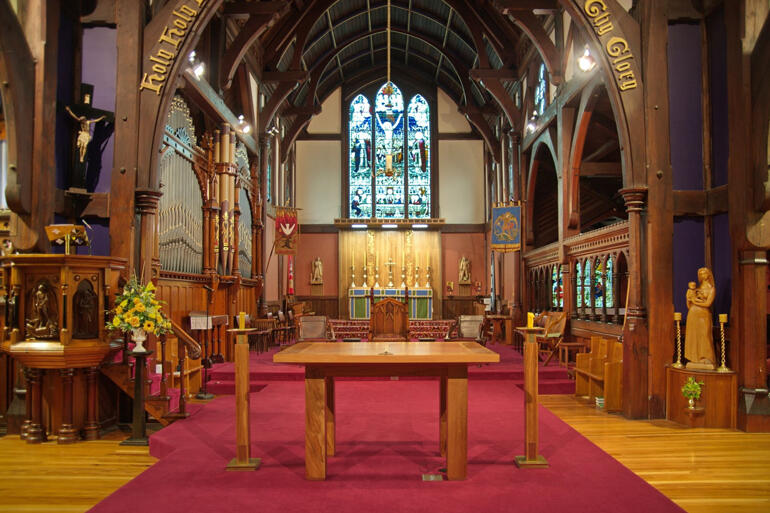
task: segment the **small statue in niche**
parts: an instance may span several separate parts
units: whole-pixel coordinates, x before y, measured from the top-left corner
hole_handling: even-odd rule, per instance
[[[323,271],[322,262],[319,256],[313,260],[312,265],[310,283],[314,285],[317,284],[323,284]]]
[[[685,347],[685,356],[688,361],[687,368],[713,370],[716,359],[713,346],[711,306],[715,298],[716,292],[713,275],[709,269],[704,267],[698,270],[698,279],[700,283],[697,289],[694,282],[689,282],[686,297],[688,312],[686,322]]]
[[[462,285],[463,284],[471,284],[470,263],[466,256],[462,256],[459,265],[459,272],[458,283]]]
[[[73,331],[73,338],[81,339],[98,338],[98,321],[97,317],[98,299],[91,285],[87,280],[82,280],[73,299],[74,312],[73,319],[74,328]]]
[[[27,319],[26,323],[27,333],[27,337],[42,339],[55,338],[58,333],[58,327],[57,322],[51,314],[51,303],[50,292],[44,283],[40,283],[36,288],[32,296],[32,309],[33,317]]]

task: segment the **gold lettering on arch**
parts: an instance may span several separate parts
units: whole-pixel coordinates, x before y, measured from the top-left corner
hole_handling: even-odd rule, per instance
[[[634,57],[626,39],[616,35],[611,35],[604,46],[605,51],[608,56],[619,88],[622,91],[637,88],[637,82],[630,62]],[[595,32],[600,38],[613,32],[615,28],[610,18],[610,13],[604,0],[586,0],[583,5],[583,10],[591,21]]]

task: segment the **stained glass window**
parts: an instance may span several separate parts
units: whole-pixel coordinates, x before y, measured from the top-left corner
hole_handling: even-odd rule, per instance
[[[351,101],[349,116],[349,214],[350,218],[370,218],[372,214],[372,177],[371,154],[372,115],[369,101],[362,95],[358,95]]]
[[[583,306],[582,295],[582,264],[578,261],[576,264],[576,291],[577,307],[579,308]]]
[[[541,63],[539,70],[536,88],[535,91],[535,107],[539,115],[543,115],[547,104],[547,73],[545,65]]]
[[[604,302],[604,262],[598,261],[595,267],[593,291],[594,299],[594,304],[597,309],[603,308]]]
[[[407,112],[408,132],[408,180],[409,218],[430,218],[430,202],[431,198],[430,187],[431,182],[430,175],[430,129],[429,106],[424,97],[418,94],[413,97],[409,103]]]
[[[431,144],[430,107],[426,99],[419,94],[412,97],[405,112],[403,94],[395,84],[387,83],[379,89],[372,102],[362,94],[356,96],[350,103],[348,128],[349,218],[381,218],[402,219],[407,217],[417,219],[431,217]]]
[[[607,308],[614,308],[614,297],[613,293],[614,289],[613,266],[613,259],[610,257],[608,257],[606,262],[605,285],[605,299]]]
[[[590,308],[592,304],[591,297],[591,279],[592,275],[591,271],[592,267],[590,260],[586,260],[584,264],[583,275],[583,303],[585,306]]]

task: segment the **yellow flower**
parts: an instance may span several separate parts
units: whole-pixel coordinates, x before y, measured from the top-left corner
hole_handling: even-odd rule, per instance
[[[140,319],[138,317],[134,316],[131,317],[131,318],[126,321],[134,328],[139,327],[140,323]]]
[[[117,315],[118,314],[119,315],[123,313],[123,308],[119,306],[118,306],[115,311]]]
[[[112,322],[113,326],[117,327],[120,325],[121,321],[120,317],[116,315],[113,320]]]
[[[126,300],[124,300],[120,303],[120,307],[125,308],[127,306],[128,302],[127,298]]]
[[[143,325],[143,329],[148,332],[153,332],[155,327],[155,325],[152,321],[146,320]]]
[[[133,299],[133,303],[136,305],[140,304],[141,302],[140,298],[136,297],[134,298]]]
[[[135,309],[139,312],[144,312],[146,308],[145,309],[145,305],[140,302],[141,303],[137,303]]]
[[[152,298],[151,303],[153,306],[157,306],[159,304],[157,300],[153,299]]]
[[[150,282],[146,285],[145,290],[149,291],[153,291],[156,290],[156,289],[152,282]]]

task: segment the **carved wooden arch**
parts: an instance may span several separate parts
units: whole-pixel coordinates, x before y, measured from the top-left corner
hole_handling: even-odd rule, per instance
[[[15,13],[8,2],[0,1],[0,76],[5,83],[0,89],[0,96],[7,125],[8,161],[6,196],[7,203],[12,210],[20,214],[30,214],[32,191],[30,180],[32,176],[33,143],[34,79],[35,75],[33,58],[22,29]]]
[[[535,195],[535,191],[538,171],[541,160],[537,157],[543,145],[549,150],[557,177],[557,184],[560,178],[558,172],[557,159],[550,130],[544,130],[543,132],[533,144],[530,154],[530,164],[527,177],[527,184],[526,195],[527,199],[526,206],[526,225],[527,243],[534,243],[534,231],[533,227]]]
[[[561,60],[557,49],[540,22],[532,12],[522,11],[515,14],[514,23],[528,36],[539,53],[550,75],[550,81],[554,84],[558,84],[562,82],[562,71],[560,67]]]
[[[158,162],[167,115],[176,92],[175,79],[188,64],[187,56],[196,46],[206,27],[224,0],[211,0],[198,10],[196,17],[189,23],[183,39],[178,43],[174,60],[167,68],[166,81],[157,95],[154,90],[146,89],[140,91],[139,139],[138,158],[137,187],[157,190],[159,185]],[[173,12],[188,3],[184,0],[168,1],[144,29],[143,46],[146,50],[141,73],[153,73],[147,62],[165,29],[170,26],[174,28],[174,20],[178,18]]]
[[[594,108],[598,100],[599,92],[604,86],[597,74],[582,91],[569,157],[569,198],[568,206],[569,210],[568,224],[569,228],[577,228],[580,217],[580,172],[584,146]]]
[[[646,187],[644,101],[641,69],[639,64],[641,57],[641,39],[639,23],[635,20],[614,0],[558,0],[575,24],[581,28],[583,36],[594,52],[597,62],[601,62],[598,72],[603,75],[618,130],[621,152],[621,159],[624,187]],[[611,42],[613,37],[623,37],[635,58],[628,60],[636,80],[636,87],[625,91],[621,90],[614,75],[612,57],[608,54],[607,47]],[[599,36],[592,22],[593,18],[608,13],[613,24],[613,30]]]

